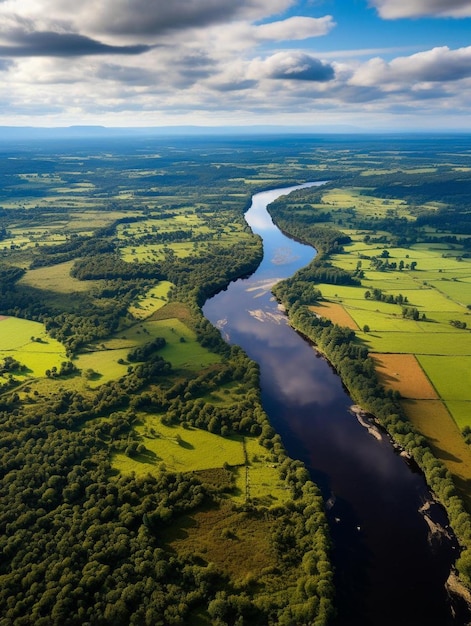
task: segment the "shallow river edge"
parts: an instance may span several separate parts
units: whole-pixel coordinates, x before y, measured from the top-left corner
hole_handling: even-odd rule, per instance
[[[354,410],[366,428],[380,428],[389,438],[396,451],[410,463],[414,463],[423,476],[430,490],[435,503],[443,507],[450,522],[449,529],[433,521],[426,511],[422,512],[430,528],[430,538],[440,535],[444,537],[454,533],[460,549],[460,555],[451,570],[445,586],[453,613],[462,626],[469,626],[471,622],[471,517],[465,509],[463,501],[457,491],[450,474],[443,465],[433,454],[430,448],[413,428],[396,401],[394,408],[396,414],[390,415],[379,406],[371,406],[370,400],[357,390],[348,388],[341,370],[335,362],[332,352],[326,345],[322,345],[314,328],[307,330],[305,326],[298,323],[299,317],[290,310],[285,297],[280,296],[275,284],[273,292],[277,300],[283,308],[291,327],[322,356],[326,359],[339,376],[348,393],[356,403]],[[284,235],[317,249],[315,240],[298,236],[292,233],[278,221],[269,204],[267,209],[274,222]],[[319,253],[311,263],[321,258]],[[296,280],[296,275],[287,280]],[[418,444],[415,437],[421,438]]]

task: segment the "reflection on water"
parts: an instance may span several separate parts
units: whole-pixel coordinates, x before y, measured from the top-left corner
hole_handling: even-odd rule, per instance
[[[429,545],[427,524],[418,510],[430,497],[422,476],[413,472],[392,447],[386,436],[375,437],[351,411],[352,402],[332,368],[310,345],[291,329],[270,291],[273,284],[310,262],[315,253],[313,249],[287,238],[274,225],[264,206],[280,195],[280,189],[255,195],[252,207],[246,215],[248,223],[264,239],[264,259],[251,278],[238,280],[208,301],[204,307],[204,315],[219,328],[228,342],[242,346],[248,355],[260,365],[262,401],[273,425],[280,434],[290,455],[303,460],[328,501],[328,511],[335,548],[336,583],[339,591],[339,615],[335,626],[446,626],[452,623],[444,587],[453,557],[453,546],[446,542],[433,551]]]

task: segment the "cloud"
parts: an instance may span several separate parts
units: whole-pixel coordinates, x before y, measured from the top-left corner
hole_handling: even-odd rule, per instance
[[[297,51],[292,52],[283,52],[277,53],[263,60],[257,60],[252,63],[251,74],[256,75],[260,78],[282,79],[287,80],[323,82],[333,80],[335,72],[333,66],[303,52]]]
[[[108,45],[85,36],[73,33],[43,32],[16,32],[9,38],[14,40],[8,45],[0,45],[0,55],[11,57],[57,56],[62,57],[68,57],[90,55],[116,54],[131,55],[141,54],[152,49],[152,46],[142,44],[118,46]]]
[[[269,10],[266,0],[188,0],[104,0],[29,0],[9,0],[7,7],[10,13],[40,21],[47,20],[47,16],[53,16],[54,21],[61,21],[70,25],[72,30],[86,33],[139,37],[145,36],[154,38],[181,30],[200,29],[216,24],[227,23],[241,19],[253,21],[266,18],[267,14],[277,15],[296,3],[296,0],[270,0]]]
[[[261,40],[271,40],[275,41],[290,40],[301,40],[313,37],[318,37],[328,34],[335,26],[332,16],[328,15],[321,18],[314,18],[299,16],[264,24],[254,27],[255,33],[255,37]]]
[[[8,71],[13,66],[13,62],[11,60],[7,59],[1,59],[0,57],[0,71]]]
[[[355,71],[349,82],[354,85],[362,85],[366,86],[379,85],[387,86],[397,83],[413,85],[418,82],[439,82],[444,83],[456,81],[471,77],[471,46],[453,50],[445,46],[435,48],[406,57],[399,57],[387,63],[381,58],[371,59]]]
[[[385,19],[391,19],[413,17],[453,17],[458,18],[471,17],[471,4],[470,0],[370,0],[370,4],[377,9],[380,16]]]

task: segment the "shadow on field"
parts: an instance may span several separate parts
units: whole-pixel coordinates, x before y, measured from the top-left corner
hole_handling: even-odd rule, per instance
[[[462,459],[443,449],[439,447],[434,443],[432,443],[433,448],[435,453],[438,458],[443,460],[452,461],[456,463],[463,463]],[[431,441],[438,441],[435,439],[431,439]]]

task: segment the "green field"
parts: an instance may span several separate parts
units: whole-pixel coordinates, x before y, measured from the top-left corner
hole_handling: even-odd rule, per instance
[[[43,324],[27,320],[12,317],[0,318],[1,347],[0,354],[1,360],[9,355],[27,367],[27,371],[21,376],[44,376],[46,370],[55,367],[59,368],[61,363],[67,360],[65,348],[62,344],[47,335]]]
[[[75,261],[69,261],[47,267],[43,267],[35,269],[29,269],[20,280],[18,284],[23,284],[46,291],[69,294],[76,292],[86,292],[92,289],[99,281],[82,281],[75,278],[70,275],[70,271]]]
[[[461,402],[471,402],[470,396],[471,382],[471,355],[467,356],[434,356],[420,355],[417,359],[440,396],[446,403],[458,401]]]
[[[73,363],[84,372],[92,368],[95,374],[87,383],[88,387],[95,388],[106,382],[116,379],[125,374],[129,365],[127,358],[128,353],[136,347],[145,345],[157,337],[163,337],[166,341],[166,345],[159,352],[160,356],[171,363],[173,369],[178,370],[182,369],[196,372],[210,365],[221,362],[220,356],[204,348],[197,342],[195,333],[185,324],[177,318],[160,320],[145,320],[130,327],[78,354]],[[122,363],[117,362],[122,359]]]
[[[160,281],[157,285],[141,296],[137,298],[135,302],[129,307],[129,311],[134,318],[139,319],[144,319],[150,316],[162,307],[168,302],[168,293],[173,284],[168,281]]]
[[[245,461],[243,445],[243,436],[223,437],[195,428],[184,428],[180,426],[171,427],[162,425],[160,415],[146,415],[143,419],[144,423],[136,427],[136,431],[139,435],[148,452],[139,455],[135,458],[131,458],[123,454],[115,454],[112,462],[114,468],[124,473],[134,472],[138,475],[144,475],[152,471],[154,466],[158,472],[158,465],[163,462],[166,468],[172,471],[196,471],[222,467],[224,463],[234,466],[244,465]]]
[[[115,454],[112,461],[113,467],[123,473],[127,474],[134,472],[137,476],[160,471],[163,463],[169,471],[202,471],[230,466],[235,476],[235,492],[231,497],[237,502],[244,502],[249,498],[270,506],[286,502],[290,497],[290,492],[279,476],[278,464],[270,460],[267,450],[259,444],[255,438],[239,436],[222,437],[193,427],[169,426],[162,424],[160,415],[140,414],[140,423],[134,428],[140,442],[144,445],[146,450],[132,458],[123,453]]]

